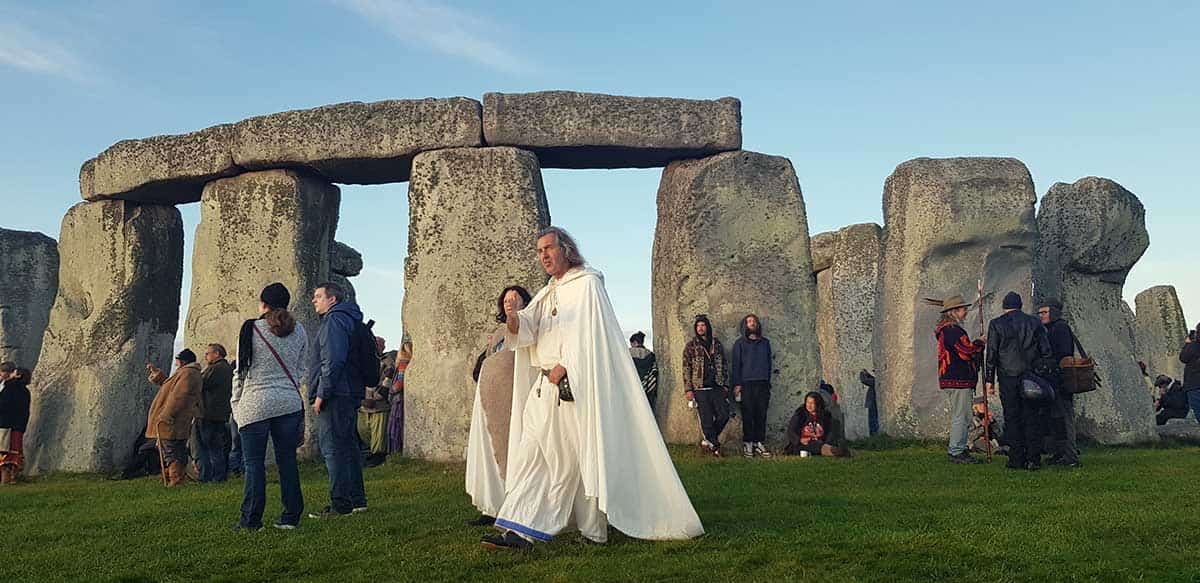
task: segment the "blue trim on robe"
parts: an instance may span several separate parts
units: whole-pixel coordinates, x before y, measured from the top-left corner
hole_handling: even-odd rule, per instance
[[[499,527],[509,529],[547,543],[552,540],[553,536],[513,522],[503,519],[497,519],[494,524]]]

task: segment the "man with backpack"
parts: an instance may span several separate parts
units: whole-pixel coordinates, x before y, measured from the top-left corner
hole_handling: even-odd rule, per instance
[[[357,411],[365,395],[365,387],[379,384],[378,357],[373,336],[363,323],[361,310],[355,303],[341,301],[346,292],[336,283],[322,283],[314,290],[312,302],[321,321],[314,348],[309,353],[308,397],[317,416],[320,449],[328,471],[330,483],[330,505],[310,517],[317,518],[346,515],[367,510],[357,428]]]
[[[1048,377],[1055,389],[1055,400],[1050,406],[1049,424],[1055,444],[1055,452],[1048,464],[1070,467],[1078,467],[1080,463],[1076,441],[1074,395],[1065,389],[1059,364],[1063,358],[1075,355],[1076,338],[1069,323],[1063,318],[1063,304],[1058,299],[1045,299],[1038,308],[1038,315],[1046,330],[1046,334],[1051,348],[1053,373]]]

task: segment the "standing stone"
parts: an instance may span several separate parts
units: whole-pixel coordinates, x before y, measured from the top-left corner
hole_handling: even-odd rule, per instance
[[[534,250],[536,233],[549,224],[549,213],[537,158],[531,153],[516,148],[449,149],[423,153],[415,157],[409,193],[410,215],[408,254],[405,267],[403,314],[404,329],[413,342],[413,358],[405,374],[405,454],[415,457],[442,460],[464,460],[475,386],[471,374],[475,360],[496,327],[496,298],[504,287],[518,283],[534,293],[544,285],[547,277],[537,262]]]
[[[945,439],[949,426],[948,404],[938,385],[936,342],[933,331],[940,318],[939,309],[926,305],[923,298],[943,298],[957,293],[973,303],[979,278],[983,279],[986,290],[996,292],[984,307],[986,319],[1000,315],[1003,296],[1010,290],[1019,293],[1028,305],[1031,295],[1031,261],[1037,234],[1034,210],[1036,195],[1031,177],[1023,162],[1009,158],[918,158],[899,165],[885,183],[883,209],[885,220],[875,342],[878,404],[882,431],[892,436]],[[972,338],[979,336],[978,314],[973,311],[964,326]]]
[[[828,268],[817,271],[817,335],[819,339],[823,377],[836,388],[839,395],[839,405],[844,414],[846,438],[853,440],[867,438],[869,434],[866,388],[859,380],[859,371],[874,369],[873,337],[875,321],[882,232],[876,224],[859,224],[846,227],[834,233],[824,233],[813,238],[814,250],[824,234],[832,239],[829,252]]]
[[[61,226],[59,286],[34,380],[31,422],[25,444],[30,471],[112,471],[128,462],[134,441],[144,427],[149,406],[158,389],[147,380],[147,361],[168,372],[173,364],[173,342],[178,328],[184,232],[179,211],[173,207],[114,201],[77,204],[68,211]]]
[[[657,197],[658,217],[653,250],[652,301],[654,336],[660,370],[659,421],[666,440],[676,443],[695,443],[702,439],[696,413],[685,405],[681,356],[686,345],[694,336],[692,325],[696,314],[708,314],[716,334],[728,352],[740,335],[740,320],[751,311],[760,317],[773,350],[772,392],[766,431],[772,441],[782,437],[788,418],[801,403],[805,393],[816,388],[820,375],[819,349],[815,331],[816,297],[805,205],[792,164],[785,158],[738,150],[698,160],[672,162],[664,171]],[[730,424],[722,441],[732,444],[741,438],[741,422],[736,420]]]
[[[1075,402],[1078,431],[1102,443],[1127,443],[1156,439],[1152,407],[1137,360],[1131,323],[1125,311],[1122,293],[1127,274],[1149,245],[1142,204],[1137,197],[1115,182],[1104,178],[1086,177],[1072,184],[1058,183],[1052,186],[1042,200],[1038,218],[1040,238],[1035,269],[1035,280],[1039,298],[1058,298],[1064,302],[1064,314],[1089,356],[1096,360],[1102,385],[1098,390],[1078,396]]]
[[[335,242],[330,250],[331,256],[330,260],[331,264],[330,268],[332,273],[348,277],[353,277],[359,275],[363,268],[363,260],[360,252],[346,244],[341,242]]]
[[[240,327],[245,320],[259,316],[261,289],[274,282],[284,283],[293,299],[288,311],[304,326],[313,348],[320,321],[309,299],[316,285],[330,280],[330,254],[338,219],[340,192],[336,186],[306,174],[289,170],[272,170],[244,174],[211,182],[204,189],[201,201],[201,223],[197,226],[193,252],[192,289],[184,336],[186,346],[200,355],[208,343],[223,343],[232,357],[237,352]],[[306,453],[312,453],[316,444],[314,419],[309,419]],[[303,385],[303,371],[292,371]]]
[[[1152,287],[1138,294],[1135,299],[1136,309],[1136,332],[1138,355],[1146,364],[1151,378],[1164,374],[1178,380],[1182,378],[1183,366],[1178,357],[1189,331],[1174,285],[1161,285]]]
[[[33,371],[38,360],[45,331],[58,287],[59,256],[57,242],[41,233],[17,231],[0,228],[0,361],[10,361]]]
[[[486,144],[494,146],[513,146],[534,151],[543,168],[640,168],[659,167],[681,158],[696,158],[742,148],[740,100],[728,97],[715,100],[617,96],[567,91],[546,91],[524,94],[487,93],[484,97],[483,128]]]

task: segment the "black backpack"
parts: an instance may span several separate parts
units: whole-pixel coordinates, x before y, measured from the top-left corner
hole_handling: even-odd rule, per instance
[[[358,378],[362,381],[364,387],[376,387],[381,383],[380,368],[380,357],[372,330],[375,321],[371,320],[364,324],[360,321],[356,323],[350,344],[350,353],[348,359],[348,363],[357,374]]]

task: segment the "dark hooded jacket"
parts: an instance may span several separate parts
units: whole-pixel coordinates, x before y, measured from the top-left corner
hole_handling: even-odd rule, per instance
[[[319,397],[326,400],[332,397],[349,397],[357,401],[363,399],[365,394],[364,373],[353,369],[349,358],[355,327],[363,320],[360,308],[354,303],[338,302],[322,318],[316,341],[316,350],[310,350],[309,375],[309,400],[312,401]]]
[[[23,433],[26,431],[29,418],[31,397],[27,381],[23,378],[5,381],[0,387],[0,428],[9,429]]]
[[[730,354],[731,366],[730,383],[734,386],[741,386],[748,382],[759,381],[770,382],[772,371],[772,352],[770,342],[763,334],[763,321],[755,316],[759,323],[758,339],[750,339],[745,321],[752,315],[747,315],[742,321],[740,327],[741,336],[735,341]]]

